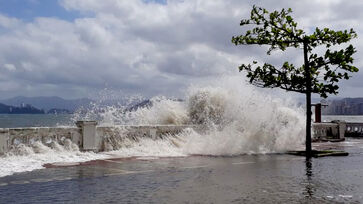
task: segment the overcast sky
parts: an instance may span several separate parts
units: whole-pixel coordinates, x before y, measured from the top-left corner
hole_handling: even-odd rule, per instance
[[[0,0],[0,99],[21,95],[28,96],[60,96],[66,98],[91,97],[106,88],[127,94],[141,94],[147,97],[156,95],[181,96],[184,89],[190,84],[205,80],[214,80],[221,75],[241,75],[241,82],[244,74],[238,72],[238,64],[255,60],[280,64],[287,60],[299,64],[303,63],[301,50],[291,50],[287,53],[274,53],[270,56],[265,56],[266,48],[253,46],[236,46],[231,43],[231,36],[244,33],[239,24],[241,18],[248,18],[253,4],[272,10],[291,7],[299,27],[309,31],[317,27],[327,27],[335,29],[356,29],[359,38],[351,42],[357,47],[355,66],[362,69],[351,80],[341,83],[340,97],[363,97],[363,57],[361,55],[363,48],[363,27],[359,25],[363,20],[363,1],[352,0],[268,1],[214,0],[55,0]]]

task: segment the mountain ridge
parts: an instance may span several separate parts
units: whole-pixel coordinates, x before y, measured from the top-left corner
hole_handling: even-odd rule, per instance
[[[0,100],[0,103],[2,103],[9,106],[21,106],[25,104],[29,104],[36,108],[41,109],[48,111],[52,109],[65,109],[70,111],[74,111],[83,106],[88,106],[94,101],[90,99],[86,98],[72,99],[66,99],[56,96],[43,96],[33,97],[17,96],[12,98]]]

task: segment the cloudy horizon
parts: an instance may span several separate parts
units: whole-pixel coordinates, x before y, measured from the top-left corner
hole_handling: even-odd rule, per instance
[[[54,1],[38,0],[10,1],[0,0],[0,99],[18,96],[59,96],[65,98],[91,98],[106,89],[127,95],[141,95],[148,97],[159,95],[179,97],[190,84],[218,79],[221,75],[240,75],[242,87],[245,73],[238,73],[238,66],[242,63],[248,63],[254,60],[280,65],[287,60],[301,66],[302,60],[302,50],[291,49],[283,53],[272,53],[270,57],[266,55],[267,48],[255,46],[236,46],[231,43],[232,36],[242,34],[243,30],[239,25],[240,20],[248,17],[253,4],[272,10],[279,10],[283,8],[292,8],[294,17],[300,27],[308,32],[316,27],[327,27],[338,30],[354,28],[359,37],[350,42],[359,50],[354,56],[355,60],[354,65],[361,69],[363,63],[363,59],[360,55],[363,45],[363,28],[358,25],[363,19],[363,2],[357,1],[324,0],[314,1],[249,1],[227,0],[135,0],[131,1],[121,0],[64,0]],[[360,71],[347,81],[342,81],[339,97],[362,97],[363,75]]]

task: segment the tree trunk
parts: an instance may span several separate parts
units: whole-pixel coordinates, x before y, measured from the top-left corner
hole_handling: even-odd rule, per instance
[[[311,143],[311,114],[312,116],[311,109],[311,77],[309,64],[308,59],[307,53],[308,55],[308,50],[307,45],[308,47],[308,42],[306,41],[304,41],[304,64],[305,70],[306,90],[306,155],[307,157],[311,157],[312,150]]]

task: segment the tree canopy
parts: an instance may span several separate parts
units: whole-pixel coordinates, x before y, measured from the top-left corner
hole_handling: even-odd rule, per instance
[[[240,26],[252,26],[252,29],[246,31],[244,35],[232,37],[232,42],[236,45],[251,45],[255,44],[260,45],[268,45],[269,47],[267,54],[270,55],[272,51],[277,50],[285,51],[288,47],[303,48],[304,58],[304,63],[300,66],[296,66],[288,62],[284,62],[281,67],[277,68],[271,64],[265,63],[261,66],[255,61],[250,64],[242,64],[239,68],[240,71],[246,71],[250,82],[259,87],[264,87],[271,88],[278,87],[287,90],[306,94],[306,157],[312,156],[311,137],[311,93],[319,94],[321,97],[326,98],[328,94],[337,94],[339,87],[337,84],[341,79],[350,79],[350,73],[359,71],[357,67],[353,66],[353,59],[352,55],[356,52],[355,48],[351,45],[339,50],[331,50],[348,41],[358,36],[353,29],[341,31],[335,31],[328,28],[316,28],[312,34],[308,34],[303,30],[298,28],[297,24],[291,16],[292,9],[270,12],[263,8],[253,6],[250,18],[241,20]],[[325,46],[325,54],[319,54],[312,51],[319,46]]]
[[[353,55],[356,51],[352,44],[343,49],[333,50],[333,46],[348,42],[352,39],[357,37],[356,33],[353,29],[340,31],[335,31],[328,28],[316,28],[312,34],[308,34],[303,30],[298,28],[296,23],[290,14],[293,13],[291,9],[270,12],[263,8],[253,6],[251,13],[250,19],[243,19],[240,23],[241,26],[252,26],[252,29],[248,30],[242,35],[232,37],[232,42],[236,45],[244,44],[249,45],[255,44],[260,45],[268,45],[269,47],[267,54],[270,55],[272,51],[277,50],[285,51],[287,47],[303,48],[304,46],[308,54],[307,63],[298,67],[288,62],[284,62],[281,67],[276,67],[269,63],[265,63],[261,66],[255,61],[249,64],[242,64],[239,68],[240,71],[246,71],[250,82],[259,87],[266,87],[271,88],[278,87],[288,91],[303,93],[310,91],[318,94],[322,97],[326,98],[328,94],[337,94],[339,89],[337,82],[342,79],[348,79],[351,77],[350,73],[359,71],[357,67],[353,66]],[[319,46],[325,46],[325,53],[320,55],[312,51]],[[308,76],[311,83],[305,82]]]

